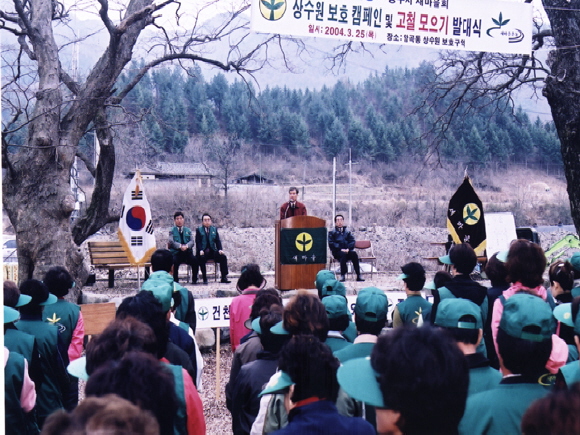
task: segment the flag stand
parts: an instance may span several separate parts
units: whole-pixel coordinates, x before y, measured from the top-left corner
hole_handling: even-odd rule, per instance
[[[138,289],[142,288],[141,287],[140,274],[140,267],[141,266],[137,265],[137,269],[138,285]]]
[[[216,390],[215,394],[216,398],[216,402],[220,400],[220,392],[221,386],[220,388],[221,374],[220,368],[221,358],[220,340],[221,336],[220,329],[219,326],[216,330],[216,372],[215,370],[216,376]]]

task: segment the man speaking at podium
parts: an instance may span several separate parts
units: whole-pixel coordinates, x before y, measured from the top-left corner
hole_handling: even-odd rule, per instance
[[[283,204],[280,209],[280,220],[295,216],[306,216],[307,214],[306,206],[302,203],[297,201],[299,190],[295,187],[289,187],[289,201]]]

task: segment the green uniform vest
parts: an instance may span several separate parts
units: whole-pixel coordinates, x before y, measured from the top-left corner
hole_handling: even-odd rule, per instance
[[[57,363],[58,341],[58,330],[56,326],[47,323],[40,320],[21,320],[15,323],[16,327],[20,330],[34,336],[41,358],[41,367],[45,378],[37,397],[37,413],[40,423],[53,412],[63,408],[62,395],[61,389],[57,377],[60,370],[54,365]]]
[[[181,303],[177,308],[174,314],[177,319],[183,322],[186,318],[189,308],[189,291],[185,288],[174,282],[174,292],[179,291],[181,298]]]
[[[400,317],[405,325],[412,324],[416,326],[419,318],[419,314],[423,314],[423,320],[428,320],[425,316],[426,313],[430,312],[432,304],[419,295],[411,295],[397,305]]]
[[[188,435],[187,426],[187,408],[184,385],[182,367],[170,364],[165,365],[171,372],[174,378],[175,390],[178,401],[178,408],[174,424],[174,431],[175,435]]]
[[[43,312],[43,318],[46,322],[54,324],[59,328],[61,338],[68,348],[72,340],[73,333],[78,321],[80,311],[80,307],[77,305],[61,299],[60,298],[56,303],[46,306]]]
[[[468,397],[472,395],[480,392],[489,390],[498,386],[502,379],[501,373],[497,370],[491,367],[477,367],[469,369],[469,382]]]
[[[327,337],[325,344],[330,348],[332,352],[335,352],[344,348],[350,345],[347,340],[343,338],[331,337]]]
[[[566,384],[569,388],[573,383],[580,381],[580,364],[577,360],[573,362],[569,363],[564,366],[560,368],[560,370],[566,382]]]
[[[342,334],[346,339],[349,343],[353,343],[357,336],[357,332],[355,323],[351,321],[350,321],[348,326],[347,328]]]
[[[217,251],[216,241],[217,233],[217,228],[213,226],[209,226],[209,242],[204,226],[200,226],[197,230],[201,237],[201,246],[197,247],[198,251],[203,251],[208,248],[213,251]]]
[[[24,356],[24,357],[28,362],[30,366],[32,360],[35,338],[31,335],[19,330],[11,329],[6,329],[4,336],[4,346],[8,348],[12,352],[16,352]]]
[[[5,382],[5,425],[6,435],[39,434],[39,429],[34,419],[34,410],[27,414],[21,407],[20,398],[23,386],[25,363],[25,359],[21,354],[11,351],[7,362],[4,368]]]
[[[521,383],[519,384],[501,384],[492,389],[478,393],[468,397],[465,413],[459,427],[459,434],[463,435],[496,434],[521,434],[520,426],[523,415],[532,402],[549,394],[549,389],[537,383]]]
[[[191,229],[187,227],[183,227],[183,237],[184,241],[183,244],[187,244],[192,238],[192,234]],[[177,243],[181,244],[181,238],[179,232],[178,227],[174,226],[172,230],[173,241]],[[179,252],[179,250],[172,247],[170,247],[170,251],[174,254],[178,252]]]

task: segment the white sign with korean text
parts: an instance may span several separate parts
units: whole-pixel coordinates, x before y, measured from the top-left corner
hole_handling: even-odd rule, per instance
[[[327,0],[252,0],[251,30],[255,32],[281,34],[296,36],[310,36],[385,44],[410,45],[433,48],[523,54],[530,54],[532,46],[532,4],[514,1],[486,0]]]
[[[233,298],[219,298],[195,299],[195,303],[197,314],[197,322],[196,329],[220,328],[229,327],[229,308]],[[406,293],[401,291],[384,291],[389,301],[388,318],[390,320],[395,306],[406,298]],[[348,295],[347,298],[349,308],[354,320],[354,308],[356,304],[356,295]],[[286,298],[282,300],[285,306],[289,299]]]

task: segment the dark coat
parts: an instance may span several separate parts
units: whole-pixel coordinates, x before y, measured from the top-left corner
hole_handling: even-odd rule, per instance
[[[342,232],[336,228],[328,233],[328,241],[329,247],[333,255],[335,255],[343,249],[349,249],[350,251],[354,250],[355,244],[355,239],[352,233],[344,226]]]

